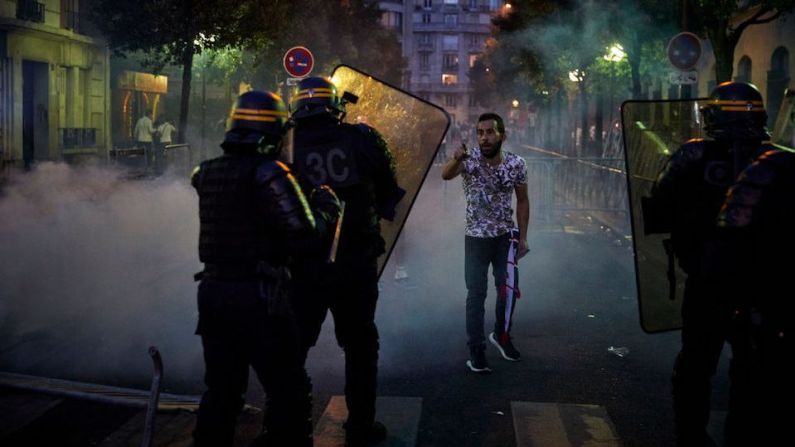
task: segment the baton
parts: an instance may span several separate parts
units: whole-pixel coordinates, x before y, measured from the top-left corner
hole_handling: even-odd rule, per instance
[[[327,259],[327,263],[334,263],[335,261],[338,248],[341,231],[342,224],[345,210],[345,202],[340,200],[340,213],[337,219],[335,227],[334,235],[331,246],[328,258]]]

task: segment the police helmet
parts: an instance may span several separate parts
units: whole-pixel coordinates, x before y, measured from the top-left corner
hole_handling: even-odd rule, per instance
[[[704,118],[706,134],[715,139],[740,139],[761,140],[769,138],[766,128],[767,115],[764,106],[762,97],[757,87],[750,83],[730,81],[721,84],[714,88],[706,103],[701,109]]]
[[[221,146],[225,149],[235,145],[245,147],[254,147],[261,152],[268,153],[280,150],[280,142],[287,129],[288,113],[284,101],[276,94],[265,91],[249,91],[239,96],[232,109],[227,124],[225,139]]]
[[[292,93],[290,101],[290,107],[293,119],[300,119],[325,113],[338,118],[342,116],[345,111],[343,102],[337,92],[337,87],[328,79],[321,77],[308,77],[299,81],[296,85]]]

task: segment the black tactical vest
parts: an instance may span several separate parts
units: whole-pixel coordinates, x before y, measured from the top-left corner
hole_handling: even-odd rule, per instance
[[[359,127],[351,124],[322,121],[299,121],[294,137],[293,168],[306,190],[325,183],[332,187],[341,201],[345,201],[345,214],[343,220],[342,236],[346,241],[342,246],[354,244],[371,245],[380,241],[381,245],[379,220],[376,209],[375,183],[372,177],[372,157],[368,156],[368,151],[381,150],[374,143],[372,136]]]
[[[673,199],[674,208],[673,227],[671,232],[673,247],[681,267],[691,275],[700,269],[705,240],[714,237],[716,220],[729,188],[734,182],[738,171],[744,168],[758,154],[759,150],[750,150],[739,158],[735,158],[732,147],[725,147],[732,142],[697,139],[687,142],[679,149],[680,153],[673,158],[669,171],[679,170],[680,174],[670,180],[677,185],[672,185],[675,192]]]
[[[270,162],[260,155],[225,155],[202,163],[199,177],[195,184],[199,197],[200,230],[199,256],[202,263],[216,263],[221,264],[238,263],[245,264],[267,259],[268,251],[268,229],[265,217],[265,208],[258,199],[255,178],[257,166],[264,162]]]

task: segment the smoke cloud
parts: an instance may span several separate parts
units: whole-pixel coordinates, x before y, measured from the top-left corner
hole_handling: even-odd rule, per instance
[[[76,167],[44,161],[29,173],[13,175],[0,200],[0,328],[0,367],[5,370],[82,380],[112,382],[137,380],[150,374],[151,364],[147,354],[148,345],[157,345],[165,359],[168,377],[199,376],[200,346],[198,337],[192,334],[196,319],[195,288],[191,275],[200,268],[196,253],[198,226],[197,198],[185,179],[167,176],[154,179],[130,181],[118,170],[96,167]]]

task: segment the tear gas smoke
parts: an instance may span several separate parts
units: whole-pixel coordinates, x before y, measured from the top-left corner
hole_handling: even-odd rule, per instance
[[[192,329],[196,321],[195,290],[191,275],[199,269],[196,251],[198,228],[197,198],[185,179],[162,177],[156,180],[126,181],[120,171],[96,167],[74,167],[43,161],[30,173],[13,175],[0,200],[0,325],[0,364],[4,370],[88,380],[103,378],[105,382],[147,377],[152,369],[146,351],[149,345],[157,345],[165,358],[167,376],[200,376],[200,344]]]

